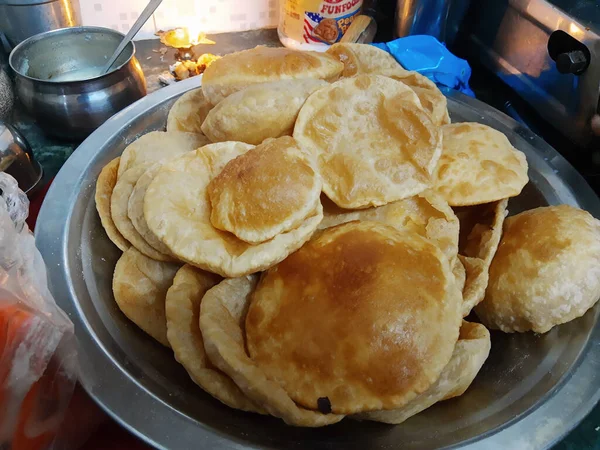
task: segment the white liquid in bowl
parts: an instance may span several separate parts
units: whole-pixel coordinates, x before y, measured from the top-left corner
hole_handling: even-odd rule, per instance
[[[96,77],[101,75],[101,68],[97,67],[86,67],[88,68],[79,69],[63,73],[56,74],[50,78],[49,77],[49,81],[60,81],[64,82],[75,81],[79,81],[88,79]]]

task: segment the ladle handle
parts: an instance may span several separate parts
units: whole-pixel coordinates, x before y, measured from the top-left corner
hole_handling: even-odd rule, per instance
[[[130,30],[126,35],[102,70],[102,74],[107,73],[128,44],[138,32],[162,2],[162,0],[151,0],[135,22]]]

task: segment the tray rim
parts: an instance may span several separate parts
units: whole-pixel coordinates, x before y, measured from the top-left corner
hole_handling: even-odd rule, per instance
[[[59,306],[66,311],[76,327],[80,350],[79,354],[80,364],[97,365],[100,360],[109,379],[91,379],[89,370],[82,372],[81,384],[94,401],[110,416],[122,426],[147,443],[157,448],[178,447],[177,433],[171,434],[161,441],[150,436],[154,424],[115,406],[114,394],[108,395],[110,390],[124,394],[135,388],[137,409],[156,408],[161,415],[161,427],[172,425],[181,430],[189,426],[197,427],[205,445],[211,448],[249,448],[255,445],[232,440],[194,422],[157,398],[130,378],[96,338],[77,301],[72,281],[68,277],[68,224],[82,185],[83,168],[100,155],[101,147],[96,142],[105,142],[118,133],[131,121],[163,102],[177,97],[202,84],[199,76],[165,87],[137,101],[109,119],[81,144],[61,168],[47,194],[39,214],[35,231],[36,243],[46,262],[50,286]],[[504,449],[514,444],[514,436],[537,438],[531,449],[550,448],[583,420],[600,399],[600,383],[592,395],[584,395],[581,403],[572,411],[563,406],[577,394],[572,387],[581,382],[592,383],[600,369],[600,328],[597,324],[600,309],[596,308],[595,325],[586,344],[572,367],[550,392],[528,410],[494,430],[446,448],[485,449]],[[482,102],[453,90],[445,89],[444,94],[450,99],[476,109],[483,115],[492,116],[515,129],[516,133],[528,140],[531,145],[551,160],[553,166],[563,174],[565,184],[572,188],[577,200],[594,207],[597,217],[600,210],[600,200],[581,175],[554,149],[532,132],[501,112]],[[539,426],[547,425],[549,420],[559,420],[552,432],[533,437]],[[187,441],[181,440],[180,445]]]

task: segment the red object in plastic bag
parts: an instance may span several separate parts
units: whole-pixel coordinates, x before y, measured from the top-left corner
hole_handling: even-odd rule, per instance
[[[29,214],[26,220],[27,224],[31,230],[34,230],[37,219],[41,206],[54,178],[52,178],[43,188],[43,189],[34,195],[30,200]]]
[[[30,203],[13,178],[4,173],[0,173],[0,448],[10,448],[14,450],[34,450],[51,448],[68,406],[76,381],[76,350],[72,323],[58,307],[48,289],[45,266],[31,234],[25,223]]]
[[[53,446],[60,450],[71,449],[92,450],[103,450],[109,448],[115,450],[147,450],[151,448],[110,419],[89,397],[80,386],[76,386],[60,430]],[[45,196],[52,183],[52,179],[45,187],[30,200],[29,215],[26,222],[30,228],[34,230],[37,217]],[[57,440],[61,444],[56,444]]]

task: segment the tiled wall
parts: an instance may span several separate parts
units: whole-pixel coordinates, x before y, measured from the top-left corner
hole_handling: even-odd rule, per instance
[[[152,17],[139,32],[135,39],[145,39],[152,38],[157,30],[165,30],[179,26],[186,26],[192,21],[200,25],[202,31],[213,33],[250,30],[277,26],[278,14],[278,0],[164,0]],[[107,27],[126,33],[147,4],[147,0],[80,0],[83,24]]]

